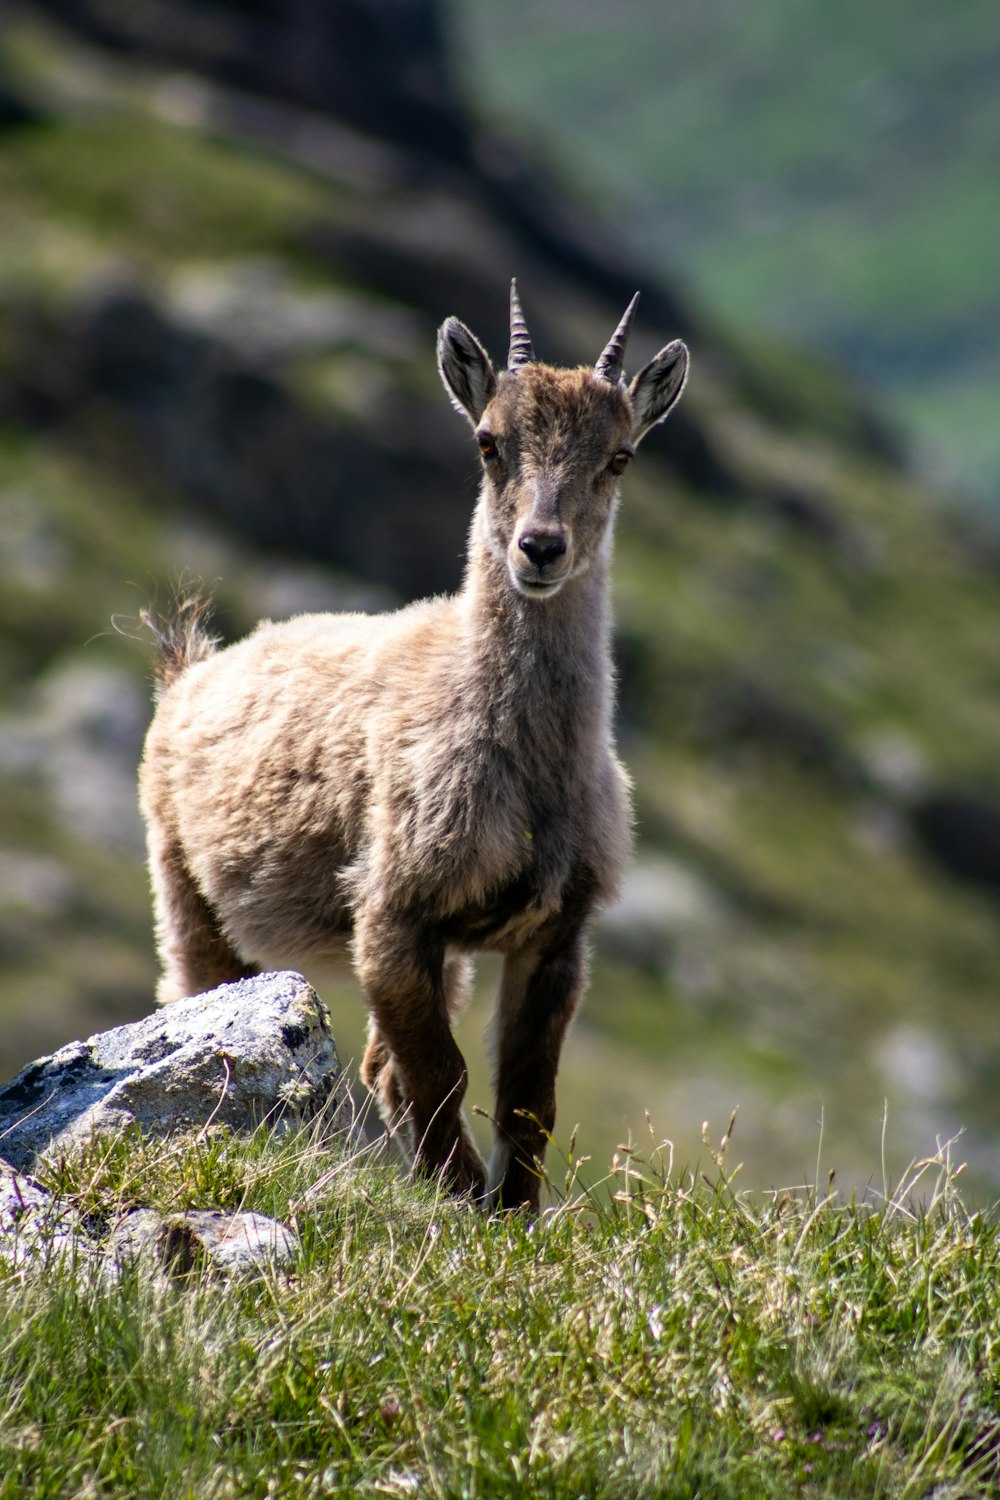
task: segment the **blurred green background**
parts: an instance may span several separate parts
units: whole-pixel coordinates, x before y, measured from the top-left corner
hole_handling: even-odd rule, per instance
[[[149,1010],[155,974],[134,775],[150,710],[146,651],[132,640],[139,610],[183,572],[214,587],[224,633],[307,608],[378,607],[457,585],[477,463],[433,370],[434,328],[454,312],[503,356],[509,276],[517,274],[536,348],[554,362],[592,361],[637,285],[644,293],[629,366],[679,334],[693,347],[693,377],[678,413],[647,442],[625,485],[616,568],[621,747],[636,780],[640,846],[620,904],[599,926],[592,988],[565,1055],[557,1135],[604,1164],[617,1143],[652,1128],[690,1162],[740,1108],[733,1146],[749,1186],[827,1178],[861,1190],[957,1134],[972,1193],[986,1201],[1000,1186],[1000,788],[997,283],[1000,12],[984,3],[822,7],[817,0],[619,5],[483,0],[446,9],[427,0],[135,0],[8,7],[0,47],[0,1044],[2,1075],[61,1043]],[[488,964],[461,1035],[472,1065],[471,1102],[490,1106],[483,1042],[495,973]],[[355,1055],[365,1010],[347,974],[324,988],[343,1053]]]
[[[1000,212],[996,176],[1000,153],[1000,18],[989,0],[948,7],[925,0],[843,0],[834,7],[819,0],[677,1],[621,0],[612,13],[599,0],[480,0],[455,12],[480,81],[476,99],[489,116],[539,140],[578,192],[591,196],[663,274],[679,278],[700,307],[741,337],[776,336],[823,352],[846,376],[872,387],[905,431],[923,470],[940,487],[996,505],[1000,486],[1000,282]]]

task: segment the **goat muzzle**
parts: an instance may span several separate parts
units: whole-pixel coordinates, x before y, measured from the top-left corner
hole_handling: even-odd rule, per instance
[[[526,529],[518,535],[515,546],[510,549],[509,559],[512,577],[518,590],[531,596],[554,592],[570,574],[569,545],[565,532],[534,527]]]

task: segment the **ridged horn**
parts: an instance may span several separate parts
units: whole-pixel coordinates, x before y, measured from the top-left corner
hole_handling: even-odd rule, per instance
[[[510,340],[507,369],[512,371],[525,364],[535,361],[535,355],[517,292],[516,280],[512,279],[510,291]]]
[[[632,322],[639,302],[640,295],[638,291],[629,304],[616,330],[595,365],[594,372],[596,376],[617,385],[622,377],[622,369],[625,350]]]

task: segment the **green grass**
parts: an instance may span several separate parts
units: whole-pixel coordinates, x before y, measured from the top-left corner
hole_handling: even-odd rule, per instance
[[[114,1282],[71,1260],[2,1273],[0,1496],[216,1497],[421,1494],[434,1497],[985,1496],[997,1492],[1000,1238],[994,1219],[964,1211],[945,1155],[916,1170],[881,1207],[839,1202],[828,1193],[737,1195],[725,1150],[705,1148],[706,1174],[676,1171],[662,1151],[618,1153],[609,1180],[614,1196],[600,1203],[577,1191],[572,1164],[541,1220],[487,1219],[377,1160],[350,1159],[308,1137],[237,1139],[222,1131],[206,1139],[156,1143],[130,1134],[43,1169],[43,1179],[87,1215],[97,1236],[128,1206],[257,1208],[297,1227],[302,1253],[289,1271],[227,1281],[205,1270],[182,1278],[131,1272]],[[929,1198],[919,1210],[907,1201],[917,1187]]]
[[[103,254],[127,255],[132,265],[148,272],[165,272],[188,256],[277,255],[301,260],[304,230],[335,195],[310,177],[231,143],[206,138],[157,121],[147,110],[115,111],[74,120],[70,127],[61,118],[14,134],[5,142],[0,167],[0,190],[8,226],[4,271],[35,280],[40,272],[58,287],[92,270]]]

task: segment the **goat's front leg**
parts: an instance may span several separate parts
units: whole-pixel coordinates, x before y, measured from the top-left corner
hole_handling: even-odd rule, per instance
[[[532,945],[506,960],[499,996],[495,1041],[495,1144],[489,1171],[490,1201],[496,1207],[538,1209],[543,1158],[555,1121],[555,1083],[564,1036],[580,1001],[586,975],[586,944],[580,928],[537,938]]]
[[[426,928],[412,918],[384,912],[366,912],[355,922],[355,964],[374,1022],[363,1069],[363,1080],[376,1092],[386,1123],[398,1138],[408,1138],[413,1166],[422,1172],[440,1174],[454,1192],[480,1198],[486,1193],[483,1161],[472,1139],[460,1106],[467,1086],[467,1067],[451,1033],[443,946]]]

